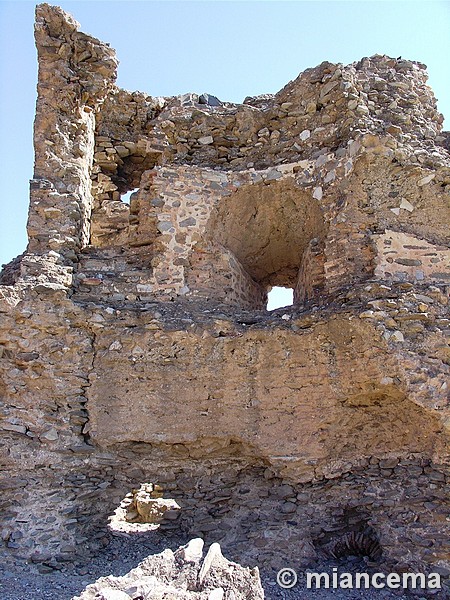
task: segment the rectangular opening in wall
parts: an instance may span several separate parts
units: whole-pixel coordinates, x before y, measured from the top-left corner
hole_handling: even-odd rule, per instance
[[[267,310],[270,311],[283,307],[292,306],[293,304],[293,289],[291,288],[273,286],[268,293],[268,297]]]

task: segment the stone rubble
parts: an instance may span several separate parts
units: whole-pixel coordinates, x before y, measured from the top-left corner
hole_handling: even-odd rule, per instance
[[[174,552],[166,550],[159,554],[148,557],[134,569],[122,577],[103,577],[94,584],[88,586],[82,594],[73,598],[73,600],[152,600],[167,598],[174,600],[245,600],[263,600],[264,595],[257,568],[250,569],[231,562],[223,557],[219,544],[213,544],[203,558],[203,540],[199,538],[192,540],[185,546]]]

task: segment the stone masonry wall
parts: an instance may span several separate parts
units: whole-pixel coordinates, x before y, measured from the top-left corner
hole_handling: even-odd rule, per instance
[[[303,255],[294,292],[294,303],[299,304],[318,296],[324,283],[324,260],[323,247],[318,238],[312,238],[307,247]]]
[[[246,99],[243,104],[226,103],[208,94],[158,98],[114,86],[117,62],[112,48],[78,31],[78,24],[59,7],[37,6],[36,39],[40,63],[35,128],[36,167],[30,194],[27,250],[0,274],[0,466],[1,550],[56,567],[62,562],[87,556],[109,541],[108,519],[131,490],[146,482],[157,483],[181,505],[181,517],[164,520],[156,536],[201,536],[210,542],[220,540],[229,557],[270,570],[286,564],[314,565],[357,532],[378,545],[371,564],[383,569],[432,569],[449,576],[450,409],[448,388],[450,353],[448,341],[450,160],[442,119],[421,63],[377,55],[349,65],[325,63],[306,71],[276,94]],[[267,312],[267,290],[277,285],[294,288],[294,306]]]
[[[34,312],[19,308],[2,321],[3,413],[3,479],[2,483],[3,537],[8,547],[46,561],[56,554],[62,561],[107,542],[107,519],[128,491],[143,481],[159,481],[168,497],[176,497],[182,505],[181,521],[165,523],[161,532],[221,538],[233,556],[275,567],[290,556],[293,543],[303,564],[312,564],[327,545],[354,530],[374,529],[384,550],[385,565],[429,563],[444,570],[447,552],[448,452],[442,430],[447,414],[448,345],[445,341],[447,298],[434,286],[420,288],[400,282],[391,287],[373,283],[338,298],[335,306],[348,305],[348,309],[292,314],[287,321],[274,314],[269,320],[262,312],[188,312],[160,303],[146,304],[145,310],[76,305],[42,288],[32,301]],[[410,529],[419,514],[421,526]],[[356,315],[354,304],[366,309]]]
[[[424,279],[432,281],[447,280],[450,276],[450,256],[446,247],[434,245],[407,234],[386,230],[386,234],[377,236],[378,263],[376,269],[376,274],[382,277],[394,278],[398,280],[420,281]]]
[[[89,241],[89,224],[92,202],[90,173],[94,147],[95,112],[102,103],[115,79],[117,62],[113,51],[97,40],[77,31],[78,25],[74,19],[65,17],[54,8],[43,5],[37,13],[35,30],[39,64],[38,91],[35,127],[35,167],[34,178],[31,183],[31,197],[28,230],[30,241],[30,251],[41,254],[50,249],[61,253],[70,259],[74,259],[77,251]]]

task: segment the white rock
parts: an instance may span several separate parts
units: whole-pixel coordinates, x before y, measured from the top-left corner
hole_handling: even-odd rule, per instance
[[[320,201],[322,199],[323,195],[323,191],[321,186],[319,186],[315,188],[313,194],[313,198],[314,198]]]
[[[223,600],[224,596],[224,592],[223,588],[216,588],[210,592],[208,596],[208,600]]]
[[[213,143],[213,137],[211,136],[206,136],[199,138],[198,142],[202,145],[208,145]]]
[[[408,211],[408,212],[412,212],[414,210],[414,206],[408,201],[406,199],[402,199],[400,206],[400,209],[404,209]]]
[[[203,555],[203,551],[204,541],[200,538],[194,538],[188,542],[188,544],[179,550],[180,555],[185,562],[196,562],[200,561]]]
[[[363,104],[359,104],[356,109],[356,113],[357,112],[361,114],[368,115],[370,111],[369,110],[367,106]]]
[[[110,344],[109,349],[111,351],[118,351],[122,349],[123,347],[120,341],[118,340],[116,340]]]
[[[435,173],[428,175],[418,181],[418,186],[423,186],[432,181],[435,177]]]
[[[199,573],[199,583],[201,584],[209,571],[213,563],[217,558],[221,558],[222,554],[220,544],[214,542],[210,547],[206,555]]]
[[[311,134],[310,130],[303,130],[300,134],[299,138],[303,141],[308,140],[306,139],[310,138]]]
[[[390,339],[397,342],[403,342],[404,340],[404,336],[401,332],[397,330],[391,335]]]

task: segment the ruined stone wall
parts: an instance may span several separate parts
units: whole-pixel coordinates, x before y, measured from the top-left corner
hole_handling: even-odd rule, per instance
[[[428,567],[449,574],[449,359],[448,331],[450,158],[424,65],[379,55],[348,66],[326,63],[306,71],[277,94],[247,99],[241,106],[194,94],[162,99],[114,87],[116,60],[111,48],[79,32],[73,19],[54,6],[38,6],[36,37],[40,64],[35,130],[36,170],[31,189],[27,250],[0,277],[0,424],[1,498],[3,550],[54,564],[108,543],[107,520],[130,490],[149,480],[160,484],[182,507],[180,519],[163,521],[161,532],[220,539],[231,558],[274,568],[294,559],[309,566],[353,532],[376,539],[381,551],[371,558],[383,568]],[[267,313],[267,290],[278,285],[294,288],[294,306]],[[135,189],[128,205],[122,194]]]
[[[32,329],[29,312],[19,315],[2,330],[5,406],[3,410],[4,476],[2,484],[3,532],[7,545],[44,560],[55,554],[64,558],[105,542],[107,519],[130,489],[145,481],[159,481],[168,497],[176,497],[183,509],[180,521],[164,523],[162,531],[201,535],[210,540],[220,538],[235,558],[276,566],[289,558],[293,545],[302,564],[310,564],[325,545],[353,531],[375,530],[388,563],[446,565],[447,544],[448,472],[440,414],[445,415],[448,347],[442,334],[447,325],[445,301],[437,288],[405,289],[399,284],[366,290],[363,297],[340,298],[350,306],[345,312],[297,315],[287,321],[259,313],[193,314],[154,304],[143,312],[96,306],[63,311],[64,301],[38,294],[32,305],[45,315]],[[364,310],[357,316],[351,306],[356,300]],[[420,527],[409,528],[420,514]],[[72,329],[63,330],[69,317]]]
[[[441,210],[438,199],[448,184],[445,151],[435,143],[445,139],[438,136],[442,117],[435,111],[435,100],[426,85],[426,73],[422,64],[376,56],[347,67],[326,63],[299,76],[276,95],[248,100],[241,106],[191,94],[175,98],[153,98],[144,94],[113,90],[104,100],[103,109],[96,116],[96,146],[92,168],[94,208],[90,224],[92,246],[99,248],[148,246],[153,280],[152,290],[156,297],[186,295],[216,297],[223,285],[219,271],[209,268],[210,288],[207,293],[196,289],[195,282],[206,278],[192,270],[190,263],[200,264],[204,248],[199,240],[214,238],[206,222],[214,205],[246,182],[274,187],[289,178],[321,209],[328,237],[324,247],[324,277],[321,284],[329,294],[345,283],[370,276],[374,270],[374,249],[371,238],[379,226],[405,229],[421,238],[440,243],[446,235],[437,216]],[[244,298],[250,294],[228,291],[221,296],[226,301],[251,306]],[[140,188],[130,207],[119,200],[124,192]],[[364,181],[359,177],[368,161],[379,166]],[[295,287],[301,257],[295,276],[278,284]],[[278,229],[281,223],[274,205],[270,219]],[[223,215],[230,224],[237,217],[231,203],[230,214]],[[439,168],[437,174],[429,171],[430,161]],[[221,203],[221,212],[225,213],[228,203]],[[199,170],[189,171],[189,165],[198,165]],[[426,204],[435,206],[429,216]],[[410,200],[419,201],[420,212]]]
[[[78,24],[71,18],[53,11],[40,10],[37,14],[35,29],[39,65],[38,88],[34,139],[35,145],[35,163],[34,178],[31,183],[31,197],[28,230],[31,252],[42,254],[50,249],[61,253],[70,259],[74,259],[77,251],[89,241],[89,221],[92,207],[91,174],[94,146],[95,112],[102,103],[115,78],[117,62],[113,51],[101,42],[78,31]],[[46,19],[46,12],[52,16]]]
[[[445,280],[450,268],[450,259],[447,247],[434,245],[417,237],[402,233],[386,230],[385,234],[376,236],[378,261],[375,273],[383,278],[387,277],[398,280],[419,281],[425,280],[434,281]]]
[[[293,295],[294,300],[294,304],[301,304],[314,298],[319,299],[322,290],[324,286],[324,262],[323,243],[317,238],[312,238],[309,242],[303,254]]]

